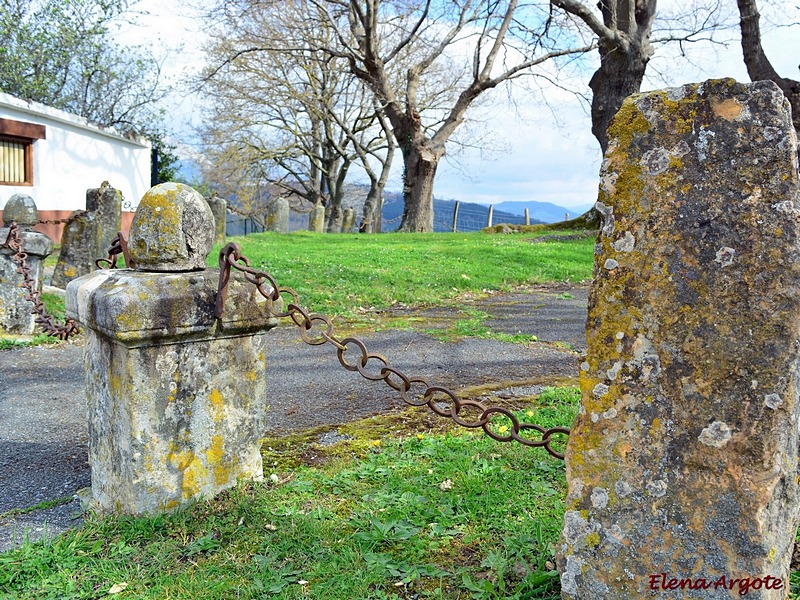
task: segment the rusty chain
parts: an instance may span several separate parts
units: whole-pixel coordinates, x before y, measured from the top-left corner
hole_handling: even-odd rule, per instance
[[[369,381],[383,381],[400,395],[403,401],[412,406],[427,406],[437,415],[451,418],[456,424],[468,428],[481,428],[489,437],[502,442],[516,441],[530,447],[542,447],[552,456],[563,460],[564,455],[551,446],[552,436],[558,434],[569,436],[570,430],[564,427],[545,428],[536,424],[523,423],[508,409],[496,406],[488,407],[477,401],[461,398],[453,391],[445,387],[430,385],[424,378],[410,377],[397,368],[391,366],[387,358],[381,355],[369,353],[365,344],[355,337],[339,339],[335,336],[332,321],[327,315],[310,314],[300,306],[297,292],[291,288],[279,286],[271,274],[251,268],[249,259],[241,254],[240,246],[230,242],[221,250],[219,256],[220,276],[215,311],[216,318],[222,318],[232,268],[240,271],[248,282],[252,283],[266,300],[267,311],[276,318],[288,318],[300,328],[300,336],[306,344],[317,346],[329,343],[336,347],[340,363],[347,370],[356,372]],[[495,431],[491,422],[492,415],[500,415],[510,421],[510,427],[499,427]],[[291,300],[283,311],[277,310],[275,305],[286,294]],[[531,439],[521,434],[525,431],[535,431],[541,436],[540,440]],[[356,352],[355,360],[348,360],[347,355],[350,350]],[[469,410],[475,415],[471,420],[464,415]]]
[[[134,268],[134,262],[131,258],[128,249],[127,242],[121,230],[112,241],[108,253],[108,258],[95,259],[95,264],[98,269],[116,269],[119,255],[122,254],[126,268]]]
[[[6,241],[1,245],[14,252],[13,259],[18,264],[17,271],[24,277],[22,286],[26,291],[25,298],[33,304],[32,314],[36,315],[34,322],[47,334],[62,340],[66,340],[72,335],[79,333],[78,325],[73,319],[67,318],[64,324],[57,323],[52,316],[48,314],[41,297],[41,293],[31,272],[31,268],[27,263],[27,254],[23,248],[18,226],[16,222],[12,222],[9,228],[9,232]]]

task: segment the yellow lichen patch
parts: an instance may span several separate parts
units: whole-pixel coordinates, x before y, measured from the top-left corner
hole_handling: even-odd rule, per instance
[[[738,117],[742,111],[742,106],[735,99],[731,98],[723,100],[712,98],[710,102],[714,114],[727,120],[732,121]]]
[[[65,277],[70,278],[71,278],[75,277],[77,273],[75,268],[73,267],[68,267],[64,269],[64,273]]]
[[[193,452],[187,450],[179,451],[169,449],[172,450],[168,453],[167,458],[170,464],[179,471],[185,471],[196,457]],[[170,444],[171,448],[174,444]]]
[[[192,459],[187,467],[183,471],[181,487],[182,496],[184,500],[188,500],[198,495],[208,478],[208,469],[196,456],[192,456]]]
[[[258,377],[257,373],[253,370],[252,370],[245,373],[245,379],[249,382],[253,382],[257,381]]]
[[[601,540],[599,533],[595,531],[588,535],[585,540],[588,547],[594,547],[599,545]]]
[[[214,413],[213,417],[216,422],[220,421],[224,416],[224,411],[225,403],[224,398],[221,392],[216,388],[214,388],[209,395],[209,399],[211,403]]]
[[[211,447],[205,451],[208,467],[214,475],[214,483],[217,485],[224,485],[230,480],[231,474],[231,470],[224,458],[224,440],[222,435],[214,435],[212,439]]]

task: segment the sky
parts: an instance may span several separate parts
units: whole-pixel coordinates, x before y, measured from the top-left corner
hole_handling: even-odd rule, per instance
[[[488,204],[510,201],[544,201],[570,208],[583,208],[595,201],[601,156],[598,144],[592,135],[588,106],[572,94],[553,88],[546,91],[547,105],[540,94],[516,85],[510,92],[506,89],[495,90],[472,115],[490,135],[489,150],[448,148],[448,159],[440,166],[434,188],[435,197]],[[180,84],[183,77],[194,72],[202,63],[201,49],[204,36],[201,23],[185,0],[140,0],[136,5],[138,26],[124,26],[119,36],[122,42],[150,43],[156,55],[164,57],[163,73],[183,90],[172,95],[167,106],[172,118],[180,153],[189,151],[185,144],[191,145],[194,127],[201,123],[203,116],[196,96],[187,92],[188,86]],[[658,49],[648,68],[649,76],[642,87],[644,91],[721,77],[732,77],[740,81],[748,81],[737,37],[739,31],[733,30],[722,36],[728,40],[727,45],[700,43],[685,47],[693,64],[675,57],[675,50]],[[762,35],[767,54],[781,76],[800,79],[800,27],[774,27]],[[800,22],[800,0],[774,0],[771,7],[761,1],[761,14],[776,21],[791,15]],[[401,189],[399,163],[387,189]],[[592,72],[588,71],[581,84],[588,98],[587,82]],[[660,7],[674,4],[684,0],[661,0]],[[513,97],[513,106],[506,100]],[[732,5],[734,0],[723,0]]]

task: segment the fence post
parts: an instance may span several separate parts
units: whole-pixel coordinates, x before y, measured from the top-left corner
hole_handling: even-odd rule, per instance
[[[95,507],[102,511],[129,514],[151,513],[174,508],[197,498],[210,496],[235,485],[238,478],[259,480],[263,477],[259,440],[263,433],[268,399],[265,374],[266,330],[276,325],[256,287],[237,276],[228,282],[228,299],[223,317],[215,320],[215,303],[219,273],[204,267],[215,236],[214,218],[206,201],[188,185],[165,183],[152,188],[142,199],[132,222],[128,247],[136,269],[100,270],[68,283],[66,299],[67,314],[84,326],[86,382],[89,422],[89,458],[92,474],[92,494]]]
[[[493,214],[494,206],[493,204],[489,206],[488,216],[487,227],[491,227],[493,223]]]
[[[29,195],[15,194],[6,202],[3,213],[4,227],[0,229],[0,244],[4,243],[8,237],[11,223],[16,222],[23,252],[28,255],[27,265],[36,284],[36,289],[41,291],[44,259],[52,252],[53,243],[46,235],[32,230],[38,223],[38,211],[34,201]],[[33,305],[26,297],[26,290],[22,287],[25,277],[17,271],[19,265],[14,259],[15,253],[8,248],[0,248],[0,332],[15,334],[30,335],[35,331],[35,316],[32,312]]]
[[[452,232],[457,232],[457,230],[458,214],[460,205],[460,201],[456,201],[455,203],[452,222]]]
[[[609,128],[609,148],[603,163],[597,207],[604,221],[598,236],[587,324],[588,351],[580,367],[581,409],[573,425],[566,452],[568,491],[563,531],[557,550],[563,599],[636,600],[647,597],[714,598],[748,595],[767,600],[787,598],[790,567],[800,508],[798,469],[798,420],[800,416],[800,202],[796,138],[787,101],[772,81],[741,84],[727,78],[628,97]]]

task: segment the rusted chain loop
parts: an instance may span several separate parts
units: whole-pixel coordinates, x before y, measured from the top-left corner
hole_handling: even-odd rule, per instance
[[[518,432],[520,425],[518,419],[507,409],[500,407],[490,407],[484,411],[483,417],[486,418],[486,422],[482,427],[486,434],[498,441],[507,442],[514,439],[514,433]],[[502,435],[493,431],[490,426],[492,426],[490,416],[493,414],[499,414],[511,421],[510,433],[507,435]]]
[[[338,357],[340,362],[344,368],[350,371],[358,371],[358,365],[366,363],[368,355],[365,344],[356,338],[345,338],[340,342],[344,349],[340,348],[338,351]],[[351,343],[360,349],[361,355],[356,363],[349,363],[345,358],[345,353],[347,352],[347,348]]]
[[[31,268],[27,263],[28,254],[24,250],[17,223],[13,220],[9,227],[9,232],[7,238],[2,246],[10,249],[15,254],[11,257],[17,264],[17,272],[23,276],[22,287],[25,291],[24,298],[33,304],[31,312],[35,316],[34,321],[46,334],[64,340],[75,334],[79,333],[80,329],[73,319],[67,318],[63,324],[57,323],[47,311],[42,300],[41,291],[33,277]]]
[[[460,400],[459,404],[453,404],[450,416],[454,422],[463,427],[468,428],[478,428],[482,427],[488,422],[488,418],[486,415],[486,408],[481,402],[470,400]],[[480,413],[480,417],[478,421],[468,421],[463,418],[462,411],[466,408],[476,408]]]
[[[429,386],[425,393],[426,402],[432,411],[440,416],[447,417],[451,417],[455,406],[460,403],[459,397],[452,391],[447,388],[438,386]],[[438,400],[435,396],[438,392],[449,397],[451,403],[446,410],[439,407],[437,404],[448,401]]]
[[[408,380],[410,384],[413,388],[413,384],[419,384],[425,389],[418,396],[419,400],[415,400],[408,394],[411,390],[405,392],[402,390],[398,390],[401,399],[406,403],[412,406],[425,406],[429,402],[425,396],[425,392],[430,386],[426,380],[418,377],[409,377]]]
[[[386,380],[390,373],[383,374],[383,370],[387,367],[389,367],[389,362],[387,358],[378,354],[367,354],[365,358],[362,358],[362,361],[357,364],[357,369],[361,376],[371,381]],[[383,366],[378,374],[370,373],[367,369],[368,361],[377,361],[383,363]]]
[[[288,307],[294,305],[299,305],[299,296],[296,291],[291,288],[281,287],[282,288],[275,287],[271,298],[268,298],[270,310],[275,318],[280,318],[291,317]],[[282,311],[278,311],[274,310],[274,304],[278,299],[282,298],[283,294],[288,294],[291,298],[291,302],[284,303],[288,310]]]
[[[303,341],[310,345],[322,345],[328,342],[333,333],[333,325],[327,318],[316,314],[311,314],[308,319],[309,327],[305,328],[300,327],[300,334]],[[325,327],[325,331],[320,332],[316,338],[308,333],[313,331],[315,323],[322,323]]]
[[[339,350],[346,351],[346,347],[342,344],[340,340],[331,333],[326,332],[322,332],[320,335],[325,338],[326,341],[334,346]]]
[[[303,308],[294,304],[289,304],[287,308],[290,318],[301,330],[308,331],[311,327],[311,317]],[[300,314],[300,317],[296,316]]]
[[[408,377],[400,371],[392,367],[386,366],[381,369],[381,377],[386,383],[390,387],[396,391],[403,393],[409,391],[411,387],[411,383]],[[399,383],[392,380],[390,376],[395,376],[400,379]]]

